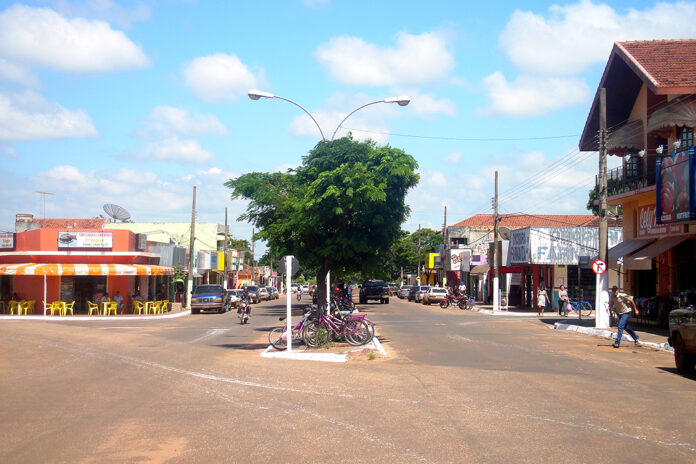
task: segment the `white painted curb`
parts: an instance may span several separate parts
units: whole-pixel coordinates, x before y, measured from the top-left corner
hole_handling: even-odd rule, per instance
[[[120,316],[68,316],[16,315],[6,315],[0,316],[0,320],[5,320],[58,321],[85,322],[88,321],[101,321],[126,320],[130,321],[151,320],[165,319],[182,317],[190,314],[190,310],[182,311],[181,312],[158,315]]]
[[[288,353],[286,350],[281,351],[274,349],[271,345],[259,356],[266,358],[275,358],[299,360],[331,362],[347,362],[347,355],[335,353],[323,353],[309,352],[298,350],[294,350]],[[375,335],[370,343],[364,345],[351,351],[352,352],[362,351],[366,349],[374,349],[380,352],[384,357],[388,356],[385,350]]]
[[[554,330],[565,330],[574,331],[580,333],[608,338],[609,340],[616,339],[617,334],[610,330],[579,326],[560,322],[554,324]],[[673,348],[666,342],[662,343],[646,342],[639,341],[638,344],[642,346],[646,346],[666,351],[673,352]],[[633,338],[627,333],[622,338],[629,342],[634,342]]]

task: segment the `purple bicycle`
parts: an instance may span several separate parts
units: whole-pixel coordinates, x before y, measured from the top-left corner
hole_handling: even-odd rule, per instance
[[[308,321],[305,325],[302,332],[302,338],[308,346],[315,347],[334,339],[344,338],[349,344],[356,346],[365,344],[371,341],[373,337],[373,333],[365,320],[365,314],[353,314],[349,315],[343,320],[332,316],[321,308],[318,319]]]

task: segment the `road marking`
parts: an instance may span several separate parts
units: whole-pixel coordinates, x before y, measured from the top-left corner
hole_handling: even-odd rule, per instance
[[[189,343],[197,343],[202,341],[222,334],[228,331],[230,329],[213,329],[208,331],[203,335],[195,339],[190,341]]]

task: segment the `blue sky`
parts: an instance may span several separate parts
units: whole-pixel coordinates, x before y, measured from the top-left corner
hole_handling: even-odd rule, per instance
[[[408,94],[411,105],[376,104],[358,111],[344,125],[357,138],[370,138],[405,150],[417,159],[422,182],[406,198],[413,211],[404,228],[441,227],[446,204],[449,224],[489,210],[495,170],[499,170],[500,211],[581,215],[598,166],[596,154],[578,152],[577,143],[613,41],[696,37],[696,5],[692,2],[544,2],[540,1],[479,3],[442,1],[173,1],[132,2],[48,0],[0,5],[0,230],[13,230],[15,213],[43,214],[39,191],[52,192],[45,197],[45,217],[92,217],[102,213],[103,203],[117,203],[130,211],[134,221],[189,221],[192,187],[198,186],[198,220],[224,223],[224,207],[228,207],[234,236],[249,239],[252,226],[233,221],[246,208],[243,201],[231,201],[223,182],[244,172],[284,170],[298,165],[320,138],[316,126],[298,107],[279,99],[251,101],[246,92],[254,87],[298,102],[314,115],[328,138],[345,115],[362,104]]]

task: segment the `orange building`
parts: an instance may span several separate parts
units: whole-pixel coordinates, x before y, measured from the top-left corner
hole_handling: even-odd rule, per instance
[[[59,227],[29,230],[12,234],[0,234],[0,294],[3,300],[18,299],[36,301],[35,313],[44,314],[43,301],[75,301],[74,313],[87,313],[87,301],[94,301],[107,293],[111,298],[118,292],[123,296],[125,308],[130,308],[130,299],[137,294],[144,300],[168,299],[168,276],[174,272],[172,268],[159,266],[159,255],[147,252],[145,240],[128,230],[106,230],[99,228],[86,229]]]

